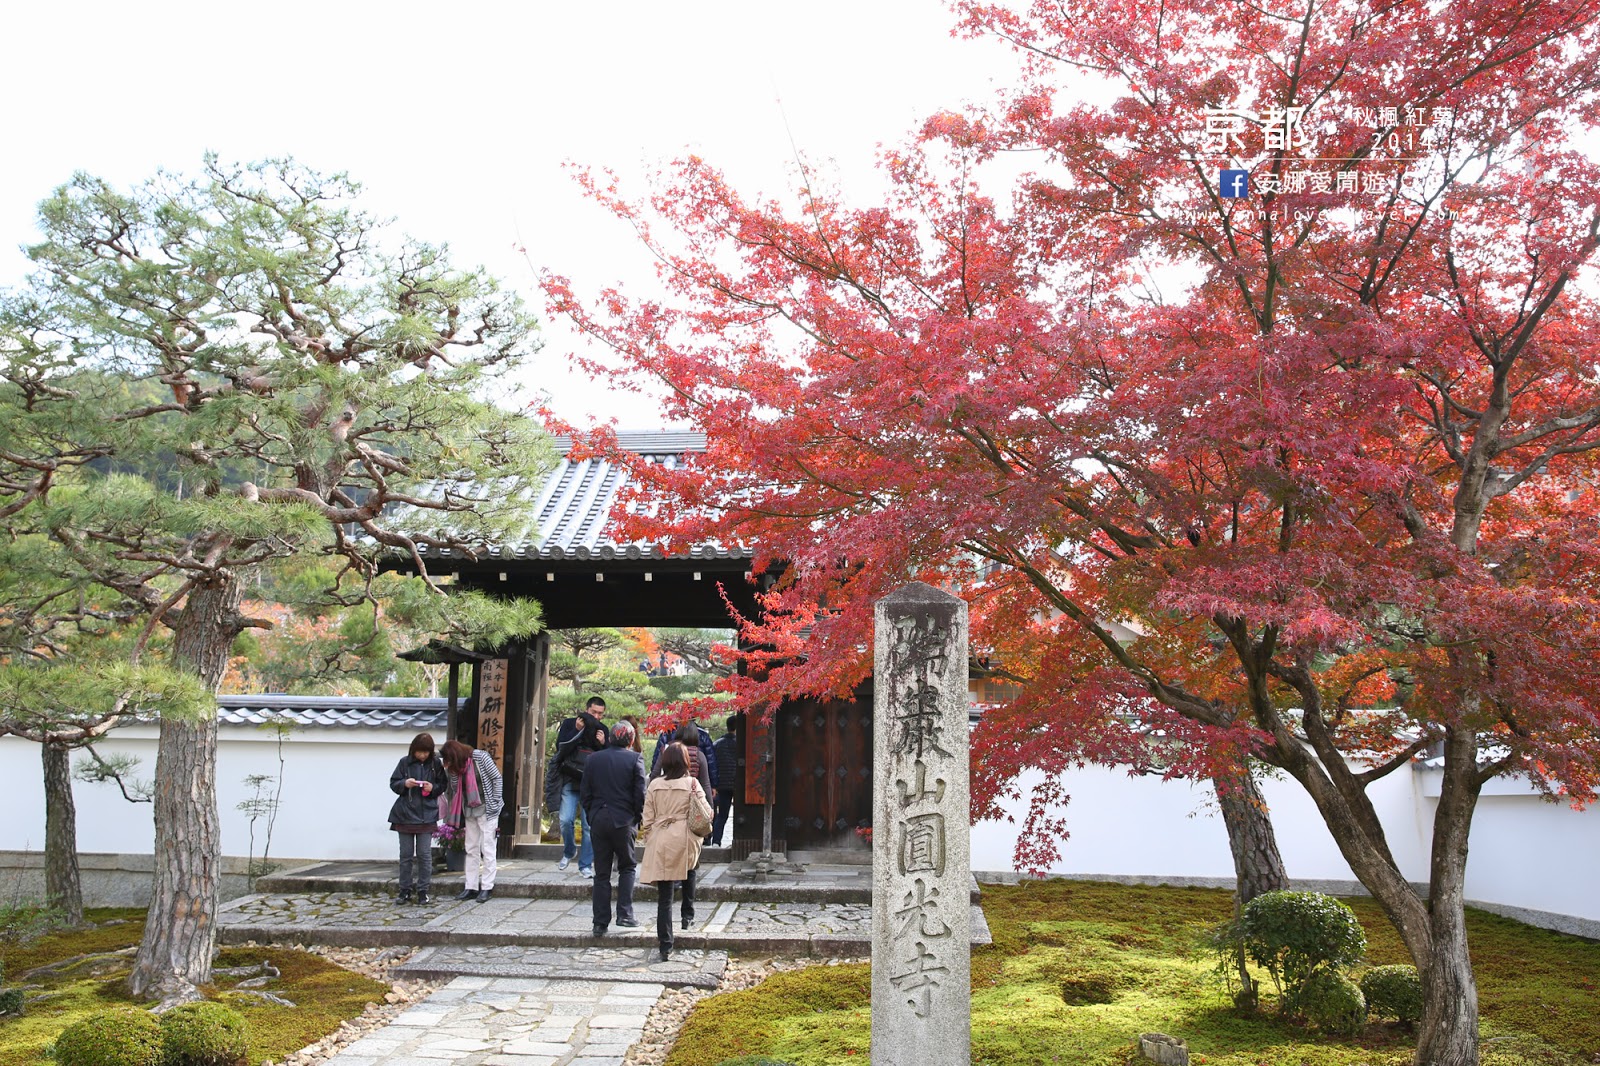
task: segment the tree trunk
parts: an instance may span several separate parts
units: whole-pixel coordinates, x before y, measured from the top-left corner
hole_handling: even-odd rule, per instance
[[[1247,767],[1236,773],[1214,775],[1212,779],[1227,832],[1236,872],[1235,914],[1237,918],[1245,905],[1259,895],[1288,888],[1289,883],[1266,804],[1252,773]],[[1259,987],[1249,972],[1242,945],[1234,961],[1242,984],[1234,1002],[1242,1009],[1254,1009],[1259,1000]]]
[[[1456,727],[1447,732],[1444,778],[1434,821],[1430,869],[1429,922],[1432,942],[1426,959],[1415,959],[1423,985],[1424,1009],[1419,1028],[1415,1066],[1477,1066],[1479,1059],[1478,1003],[1465,926],[1464,887],[1470,825],[1481,786],[1476,783],[1477,742],[1471,731]]]
[[[63,745],[45,743],[41,745],[43,765],[45,812],[44,865],[47,904],[59,913],[69,927],[78,927],[84,924],[83,901],[76,841],[76,816],[70,769],[70,749]]]
[[[220,829],[216,795],[216,714],[208,712],[198,720],[161,719],[154,796],[155,870],[152,898],[144,933],[129,981],[130,991],[137,999],[156,999],[167,1005],[201,998],[196,986],[210,982],[216,934],[215,919],[219,898],[221,855]],[[240,583],[225,571],[210,583],[192,590],[174,623],[174,667],[195,673],[213,692],[219,685],[239,623]]]
[[[1252,773],[1247,768],[1235,774],[1217,775],[1213,778],[1235,865],[1238,904],[1242,906],[1263,893],[1284,890],[1289,884],[1266,803]]]

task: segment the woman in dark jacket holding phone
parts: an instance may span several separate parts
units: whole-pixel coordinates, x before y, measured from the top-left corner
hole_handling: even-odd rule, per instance
[[[432,836],[436,830],[439,814],[439,799],[448,782],[444,765],[435,754],[435,741],[429,733],[419,733],[410,744],[409,754],[400,760],[391,776],[390,787],[397,797],[389,814],[390,827],[399,837],[398,903],[412,902],[414,892],[418,904],[427,904],[432,870]]]

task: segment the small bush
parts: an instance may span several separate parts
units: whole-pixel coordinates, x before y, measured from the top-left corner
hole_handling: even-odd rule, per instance
[[[1320,967],[1340,969],[1357,964],[1365,953],[1366,937],[1353,911],[1341,901],[1321,893],[1280,891],[1266,893],[1246,903],[1238,923],[1238,933],[1251,960],[1266,968],[1280,988],[1292,994]]]
[[[160,1066],[162,1050],[161,1026],[148,1011],[126,1008],[94,1014],[70,1026],[61,1033],[55,1044],[55,1060],[58,1066]]]
[[[240,1013],[222,1004],[206,1002],[181,1005],[163,1014],[159,1023],[163,1045],[162,1066],[239,1066],[246,1061],[249,1049],[247,1023]]]
[[[1414,1023],[1421,1018],[1423,1007],[1423,994],[1419,976],[1415,967],[1407,965],[1390,965],[1371,968],[1360,978],[1359,985],[1370,1011],[1380,1017],[1392,1017],[1404,1023]]]
[[[0,989],[0,1015],[22,1014],[24,1010],[25,1004],[25,994],[21,988]]]
[[[1367,1014],[1367,1003],[1360,988],[1343,973],[1322,967],[1314,971],[1298,986],[1291,998],[1293,1011],[1302,1015],[1314,1026],[1327,1032],[1344,1035],[1354,1035],[1360,1032]]]

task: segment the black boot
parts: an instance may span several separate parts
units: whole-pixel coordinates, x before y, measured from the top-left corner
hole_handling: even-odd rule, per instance
[[[416,895],[416,903],[419,905],[427,905],[429,902],[429,896],[427,890],[419,890]]]
[[[455,899],[459,901],[463,901],[474,898],[477,894],[477,890],[468,888],[465,888],[453,897]]]
[[[478,902],[487,902],[492,896],[492,889],[484,888],[476,893],[476,898]]]
[[[409,888],[402,888],[395,899],[396,904],[403,904],[411,902],[413,897],[413,891]]]
[[[681,916],[681,928],[685,930],[690,929],[695,919],[694,911],[684,911]]]

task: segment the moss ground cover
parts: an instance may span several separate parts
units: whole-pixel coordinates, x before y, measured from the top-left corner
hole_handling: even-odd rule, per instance
[[[8,984],[37,985],[27,990],[30,997],[48,996],[30,1003],[24,1016],[0,1019],[0,1066],[42,1066],[44,1051],[69,1024],[98,1010],[131,1004],[124,990],[129,958],[91,958],[58,972],[23,978],[26,971],[83,955],[104,955],[135,946],[143,933],[143,910],[91,910],[87,917],[98,925],[89,930],[51,934],[27,945],[3,945]],[[250,1027],[250,1063],[277,1060],[335,1030],[342,1021],[361,1015],[367,1002],[381,1002],[388,987],[336,966],[315,955],[284,948],[236,948],[219,952],[218,967],[249,966],[268,959],[282,974],[265,989],[296,1004],[289,1008],[233,991],[241,977],[220,978],[207,994],[243,1013]]]
[[[1188,1040],[1193,1062],[1213,1066],[1405,1066],[1414,1044],[1409,1030],[1395,1023],[1372,1022],[1348,1039],[1311,1033],[1274,1016],[1271,995],[1262,1014],[1241,1018],[1197,947],[1199,931],[1232,915],[1231,895],[1221,890],[1138,887],[1059,881],[984,888],[984,908],[995,943],[972,953],[973,1062],[1001,1066],[1063,1063],[1126,1066],[1139,1032],[1162,1031]],[[1580,1066],[1600,1050],[1600,945],[1474,911],[1468,917],[1482,1012],[1485,1066]],[[828,1066],[866,1061],[870,1045],[870,970],[866,964],[782,972],[752,990],[710,997],[696,1006],[668,1060],[668,1066],[711,1066],[732,1056],[766,1054],[798,1066]],[[1371,900],[1350,901],[1367,933],[1367,966],[1409,962],[1397,937]]]

